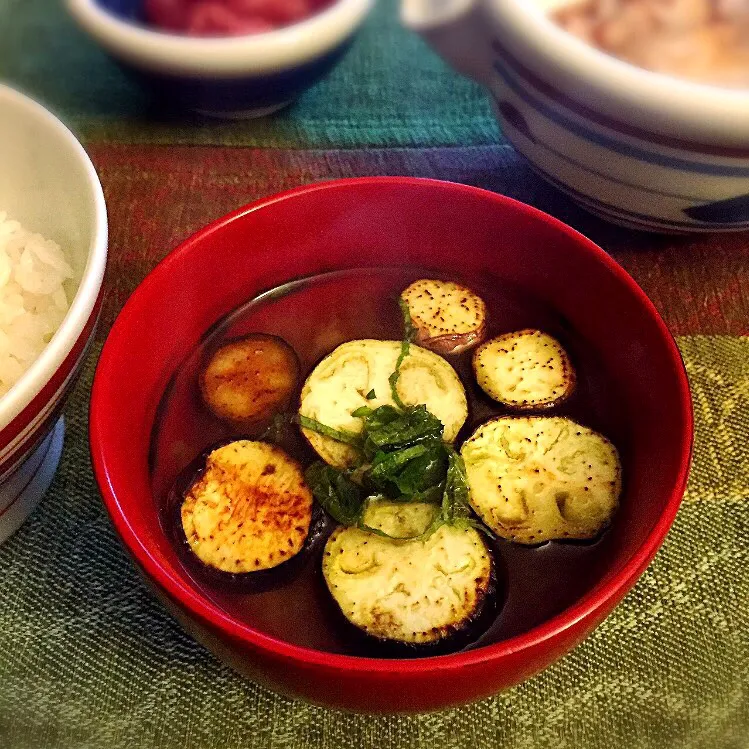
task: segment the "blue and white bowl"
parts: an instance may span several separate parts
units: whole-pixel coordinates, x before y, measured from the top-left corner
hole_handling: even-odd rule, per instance
[[[483,83],[490,91],[505,136],[542,176],[592,212],[610,221],[638,229],[675,233],[749,230],[749,89],[735,90],[697,83],[643,70],[606,54],[561,29],[548,16],[548,11],[571,0],[403,0],[403,21],[423,36],[458,69]]]
[[[328,72],[344,54],[373,5],[375,0],[338,0],[331,6],[304,21],[274,31],[239,37],[199,38],[158,31],[148,27],[142,21],[142,0],[66,0],[67,7],[76,21],[129,72],[154,92],[159,101],[166,105],[211,116],[229,118],[247,118],[263,116],[283,108]]]

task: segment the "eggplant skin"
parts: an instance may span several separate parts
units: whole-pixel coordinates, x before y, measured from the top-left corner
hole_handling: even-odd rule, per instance
[[[460,449],[465,462],[471,505],[487,526],[499,536],[517,543],[532,545],[555,539],[593,539],[609,525],[618,507],[622,484],[622,469],[618,451],[610,441],[602,435],[567,418],[536,416],[507,416],[494,419],[480,426]]]
[[[339,346],[313,369],[302,388],[299,413],[332,428],[359,434],[363,428],[362,419],[351,415],[360,406],[375,408],[384,405],[394,405],[389,378],[395,369],[402,345],[400,341],[365,339],[350,341]],[[443,423],[443,440],[453,442],[469,414],[464,386],[456,372],[446,360],[432,352],[412,344],[401,366],[397,387],[400,398],[408,405],[423,405]],[[302,429],[303,433],[313,448],[325,462],[342,469],[356,464],[358,455],[353,447],[308,429]]]
[[[303,547],[310,530],[313,507],[312,494],[305,482],[302,467],[278,447],[266,443],[248,440],[238,440],[213,450],[207,457],[205,467],[186,490],[180,510],[181,525],[190,550],[206,566],[218,571],[235,574],[250,573],[273,568],[293,558]]]
[[[199,386],[203,402],[213,414],[240,432],[255,431],[268,424],[276,414],[281,412],[291,403],[300,378],[300,367],[297,355],[290,345],[279,337],[262,333],[255,333],[226,341],[210,353],[204,362],[199,375]]]
[[[478,384],[489,397],[513,410],[522,412],[547,410],[559,405],[570,397],[576,387],[576,374],[566,351],[556,339],[547,333],[534,329],[525,329],[504,334],[486,341],[473,354],[473,368]]]
[[[430,279],[420,279],[409,285],[401,294],[401,298],[408,308],[412,324],[416,332],[415,339],[416,343],[441,355],[455,355],[463,352],[480,343],[486,334],[487,322],[487,311],[485,301],[469,288],[455,282]]]
[[[435,645],[472,630],[494,588],[494,580],[492,556],[481,534],[472,528],[443,525],[425,539],[393,540],[356,528],[338,527],[329,538],[323,554],[323,575],[329,591],[348,622],[370,637],[384,642],[415,646]],[[401,512],[417,505],[402,504],[392,511]],[[410,525],[407,519],[397,526]]]

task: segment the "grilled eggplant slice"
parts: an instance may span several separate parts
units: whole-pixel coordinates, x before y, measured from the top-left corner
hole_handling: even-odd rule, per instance
[[[240,431],[253,431],[266,425],[278,413],[284,410],[291,401],[299,379],[299,363],[295,352],[283,339],[272,335],[257,333],[228,341],[214,351],[201,371],[199,381],[203,401],[216,416]]]
[[[190,549],[204,564],[215,570],[231,573],[249,573],[273,568],[291,559],[302,549],[310,529],[313,506],[312,494],[306,484],[301,466],[278,447],[262,442],[239,439],[216,449],[208,455],[205,468],[188,488],[180,510],[182,527]]]
[[[598,535],[609,523],[617,508],[621,489],[621,465],[617,449],[604,436],[565,417],[501,417],[485,423],[464,443],[461,452],[465,462],[472,506],[488,527],[501,537],[523,544],[536,544],[553,539],[590,539]]]
[[[383,405],[394,405],[389,378],[394,371],[401,351],[401,341],[357,340],[342,344],[320,362],[307,379],[301,391],[300,415],[313,419],[332,429],[358,435],[364,427],[361,418],[352,416],[352,412],[365,405],[373,409]],[[396,386],[399,397],[407,405],[425,404],[428,410],[443,423],[443,440],[453,442],[467,417],[467,402],[464,388],[457,374],[447,361],[431,352],[412,344],[400,368],[400,375]],[[356,450],[350,445],[308,429],[302,429],[305,436],[322,459],[331,465],[341,468],[352,466],[358,457]]]
[[[328,588],[346,619],[361,631],[379,640],[412,645],[426,645],[438,643],[465,631],[477,618],[491,592],[493,579],[492,558],[481,534],[474,529],[443,525],[425,539],[411,540],[395,540],[351,527],[338,527],[327,541],[323,557],[323,575]],[[424,531],[431,521],[434,509],[431,505],[378,502],[365,513],[365,522],[388,532],[412,536]]]
[[[539,330],[527,329],[502,335],[486,342],[475,351],[473,359],[474,370],[479,386],[493,399],[515,410],[526,411],[546,409],[557,405],[566,399],[574,390],[576,377],[567,353],[555,338]]]
[[[456,282],[428,279],[420,279],[408,286],[401,294],[401,298],[408,308],[416,334],[415,339],[416,343],[441,355],[458,354],[480,343],[485,334],[487,314],[484,300],[470,289]]]

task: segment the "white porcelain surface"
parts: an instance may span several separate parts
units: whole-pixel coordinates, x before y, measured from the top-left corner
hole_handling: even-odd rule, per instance
[[[83,359],[85,351],[73,356],[71,351],[89,338],[106,263],[107,247],[107,219],[102,189],[94,168],[80,143],[64,125],[41,105],[7,86],[0,85],[0,209],[26,227],[54,240],[64,248],[74,270],[74,277],[67,287],[71,306],[62,324],[40,356],[8,393],[0,398],[0,462],[4,466],[0,474],[0,509],[17,497],[19,476],[24,476],[43,493],[49,482],[29,477],[34,459],[39,460],[39,452],[28,454],[28,450],[37,444],[41,433],[50,428],[50,419],[54,418]],[[12,510],[0,515],[0,540],[6,537],[26,508],[31,506],[31,487],[27,489]],[[53,386],[51,381],[58,372],[61,381]],[[42,466],[51,467],[51,457]]]
[[[0,546],[18,529],[34,510],[44,496],[53,479],[60,461],[64,440],[64,419],[60,418],[56,423],[52,431],[31,454],[18,472],[19,476],[13,476],[2,488],[3,492],[0,496],[0,503],[6,500],[6,506],[0,510]]]
[[[56,241],[63,246],[74,269],[75,277],[67,290],[72,303],[66,318],[43,353],[10,392],[0,399],[0,429],[4,428],[32,399],[60,366],[89,319],[101,286],[106,263],[107,231],[106,207],[99,179],[88,156],[73,134],[53,115],[39,104],[7,86],[0,86],[0,208],[28,228]]]

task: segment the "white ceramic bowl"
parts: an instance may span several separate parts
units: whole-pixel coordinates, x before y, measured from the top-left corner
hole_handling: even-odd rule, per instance
[[[287,105],[334,66],[347,50],[355,34],[374,4],[374,0],[336,0],[331,6],[301,22],[273,31],[239,37],[201,38],[163,32],[148,27],[141,21],[143,0],[65,0],[68,10],[81,27],[165,104],[211,116],[230,118],[256,117],[269,114]]]
[[[63,433],[61,412],[65,399],[80,368],[93,333],[101,302],[101,290],[107,255],[107,224],[105,203],[100,183],[93,166],[81,145],[62,123],[39,104],[10,88],[0,85],[0,209],[30,229],[58,242],[65,250],[75,274],[67,289],[71,305],[64,321],[40,356],[6,395],[0,397],[0,544],[16,530],[42,497],[53,477],[60,455]]]
[[[585,207],[609,220],[635,228],[673,232],[749,230],[749,90],[734,90],[696,83],[641,69],[603,53],[561,29],[547,16],[546,9],[564,4],[562,0],[404,0],[404,22],[427,37],[448,60],[489,87],[504,134],[540,174]]]

